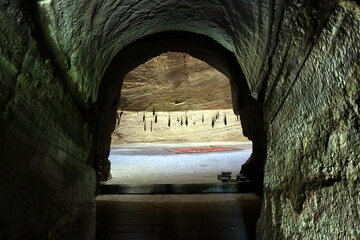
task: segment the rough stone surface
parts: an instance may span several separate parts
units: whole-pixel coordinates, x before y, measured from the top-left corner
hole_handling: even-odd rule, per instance
[[[114,128],[121,79],[110,81],[108,73],[120,72],[126,74],[129,66],[142,64],[135,59],[148,60],[154,48],[165,50],[144,37],[167,31],[180,31],[210,37],[201,45],[194,39],[173,39],[173,47],[182,42],[189,46],[189,51],[215,65],[231,80],[235,113],[240,113],[244,132],[254,143],[253,164],[249,163],[244,171],[256,172],[261,180],[263,158],[266,154],[263,207],[258,227],[257,239],[359,239],[359,175],[359,75],[360,1],[260,0],[212,0],[157,1],[81,0],[12,1],[0,0],[0,110],[1,114],[0,135],[0,201],[0,239],[92,239],[94,235],[94,195],[96,182],[105,178],[109,167],[106,163],[111,135]],[[213,40],[220,48],[211,48]],[[146,40],[151,44],[141,49]],[[111,65],[120,58],[120,65]]]
[[[313,26],[309,14],[302,11],[304,5],[292,5],[285,11],[281,29],[287,29],[279,37],[279,45],[286,47],[286,53],[280,49],[274,55],[285,54],[283,65],[276,68],[277,60],[275,60],[274,66],[278,75],[270,77],[264,111],[264,117],[268,140],[264,185],[264,200],[261,218],[258,224],[259,237],[266,239],[360,239],[360,204],[359,186],[360,166],[359,155],[360,131],[359,98],[360,70],[359,66],[360,52],[360,8],[353,3],[342,1],[329,11],[329,15],[321,21],[321,26],[307,43],[302,42]],[[299,33],[303,38],[294,38],[291,42],[287,35],[294,36]],[[295,25],[301,18],[304,25]],[[300,62],[301,66],[294,64],[295,59]],[[305,49],[299,53],[300,48]]]
[[[103,74],[113,58],[119,51],[127,45],[145,36],[170,30],[187,31],[205,35],[214,39],[227,49],[235,54],[243,70],[253,95],[257,97],[261,89],[262,83],[266,76],[270,54],[275,45],[277,29],[282,12],[282,7],[285,1],[259,0],[254,1],[240,0],[223,1],[219,0],[210,1],[205,0],[165,1],[155,1],[151,0],[139,1],[123,1],[113,0],[104,2],[97,0],[68,1],[58,0],[42,1],[49,15],[53,35],[62,51],[67,58],[68,72],[75,80],[80,90],[84,100],[92,99],[94,102],[97,98],[99,85]]]
[[[230,82],[228,78],[218,71],[204,62],[188,55],[189,54],[169,52],[156,57],[141,65],[126,75],[121,90],[121,96],[119,106],[119,110],[134,111],[176,111],[199,110],[209,110],[228,109],[232,108],[232,104]]]
[[[0,138],[0,239],[71,239],[75,236],[82,236],[86,239],[91,239],[95,236],[93,230],[95,226],[95,208],[94,195],[96,182],[94,169],[87,162],[87,156],[90,149],[90,140],[86,123],[70,92],[65,91],[63,79],[56,71],[53,60],[36,38],[38,37],[34,24],[26,8],[15,1],[0,1]]]

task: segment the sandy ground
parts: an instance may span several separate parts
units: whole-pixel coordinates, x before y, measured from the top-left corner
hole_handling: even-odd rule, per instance
[[[244,194],[189,194],[151,195],[147,194],[135,195],[128,194],[114,195],[101,195],[96,198],[97,212],[97,240],[119,239],[163,240],[171,239],[175,240],[222,239],[232,239],[247,240],[255,239],[255,232],[256,222],[259,216],[261,204],[261,198],[255,194],[248,193]],[[218,182],[217,175],[222,171],[232,171],[234,176],[238,173],[243,163],[247,160],[251,153],[251,143],[226,142],[228,143],[213,143],[159,144],[131,144],[113,146],[110,157],[112,168],[113,179],[108,183],[135,184],[180,183],[207,183]],[[231,151],[204,153],[178,154],[165,150],[172,148],[197,147],[195,146],[221,146],[237,149]]]
[[[161,143],[113,145],[111,151],[109,158],[112,164],[111,169],[112,179],[107,182],[109,184],[159,184],[204,183],[218,183],[217,175],[224,171],[232,172],[232,176],[235,178],[241,167],[252,154],[251,143],[247,142],[213,142],[209,143]],[[196,147],[199,146],[222,146],[236,149],[237,150],[206,153],[178,154],[167,151],[167,149],[188,147]]]

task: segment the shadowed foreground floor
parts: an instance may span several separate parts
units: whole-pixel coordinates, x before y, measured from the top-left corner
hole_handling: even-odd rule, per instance
[[[191,195],[110,195],[97,197],[97,240],[113,240],[117,239],[126,240],[185,240],[214,239],[223,240],[230,239],[234,240],[249,239],[255,239],[255,227],[260,211],[261,200],[256,194],[195,194]]]

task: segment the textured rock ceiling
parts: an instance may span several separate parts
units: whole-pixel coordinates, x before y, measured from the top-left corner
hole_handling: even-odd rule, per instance
[[[92,98],[96,100],[101,77],[115,55],[122,49],[129,44],[148,35],[171,30],[188,31],[205,35],[211,37],[231,52],[234,52],[244,72],[247,81],[254,96],[258,96],[264,79],[269,69],[269,58],[275,46],[276,37],[283,9],[284,1],[258,0],[254,1],[243,0],[233,1],[216,0],[212,1],[204,0],[185,0],[181,1],[175,0],[159,1],[149,0],[135,1],[131,0],[123,1],[112,0],[106,1],[89,0],[73,1],[54,0],[49,4],[47,0],[42,2],[50,18],[50,27],[56,42],[65,54],[64,66],[72,77],[78,79],[77,84],[81,90],[80,93],[84,99]]]
[[[177,111],[223,109],[231,109],[232,105],[230,83],[228,78],[218,71],[204,62],[190,56],[188,54],[169,52],[152,59],[138,67],[126,75],[121,91],[121,95],[119,109],[131,111]]]

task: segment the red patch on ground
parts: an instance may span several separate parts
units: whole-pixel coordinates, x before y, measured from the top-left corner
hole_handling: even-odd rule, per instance
[[[210,152],[227,151],[237,150],[238,149],[228,147],[214,146],[211,146],[207,147],[193,147],[185,148],[171,149],[167,149],[167,151],[173,152],[178,154],[191,153],[199,153]]]

